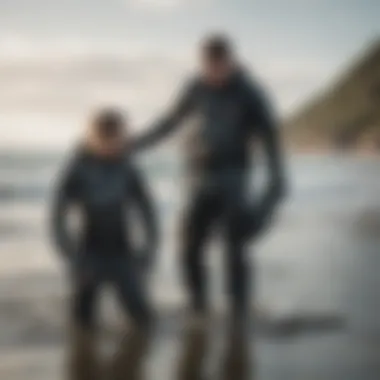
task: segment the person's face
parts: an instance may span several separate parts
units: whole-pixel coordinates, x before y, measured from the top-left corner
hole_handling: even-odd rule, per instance
[[[103,139],[103,148],[102,150],[104,155],[109,156],[117,156],[124,150],[126,141],[125,136],[124,134],[120,133],[115,135],[107,137]]]
[[[119,127],[111,132],[107,131],[107,132],[102,131],[101,129],[97,131],[96,142],[97,150],[101,155],[109,157],[117,156],[123,152],[125,148],[127,141],[126,127],[124,125],[123,127],[119,126]]]
[[[206,56],[202,56],[202,73],[205,80],[212,85],[219,86],[225,84],[228,80],[233,70],[233,66],[232,62],[228,58],[220,59],[216,60]]]

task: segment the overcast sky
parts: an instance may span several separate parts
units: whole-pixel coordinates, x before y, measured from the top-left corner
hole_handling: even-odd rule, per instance
[[[380,36],[380,0],[60,0],[0,0],[0,145],[63,146],[82,129],[83,120],[91,109],[102,104],[120,105],[127,109],[137,129],[162,111],[176,92],[183,77],[196,68],[197,44],[204,32],[224,30],[236,40],[242,58],[269,89],[280,112],[284,114],[291,112],[325,84],[371,41]]]

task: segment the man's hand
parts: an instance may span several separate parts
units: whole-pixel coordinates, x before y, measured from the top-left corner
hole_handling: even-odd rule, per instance
[[[245,223],[246,226],[245,233],[247,240],[256,239],[268,229],[273,219],[275,213],[279,204],[286,194],[286,188],[283,180],[277,180],[272,182],[269,188],[260,202],[248,208],[247,211]]]

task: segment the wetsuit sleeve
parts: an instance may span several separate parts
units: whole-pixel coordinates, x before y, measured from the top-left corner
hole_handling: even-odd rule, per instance
[[[133,145],[133,150],[136,151],[152,146],[170,135],[177,130],[183,121],[191,112],[193,108],[196,86],[195,81],[190,81],[185,87],[177,98],[177,100],[172,108],[172,110],[159,120],[151,127],[147,130],[149,131],[137,138]]]
[[[285,176],[283,167],[284,163],[279,135],[279,124],[274,111],[264,92],[259,88],[253,85],[248,91],[248,97],[249,105],[252,117],[252,122],[254,130],[258,135],[262,144],[266,158],[269,172],[269,190],[273,196],[279,199],[283,197],[285,192]]]
[[[59,252],[65,259],[71,261],[73,257],[75,249],[74,239],[70,235],[67,224],[67,216],[68,208],[75,199],[78,186],[77,171],[75,162],[71,162],[63,171],[59,176],[53,196],[53,200],[51,210],[51,233],[53,241]]]
[[[138,211],[141,215],[145,232],[146,242],[142,250],[142,257],[141,257],[144,267],[150,267],[154,260],[154,256],[158,247],[159,234],[158,229],[158,219],[152,196],[147,186],[142,177],[136,168],[133,168],[132,172],[133,182],[133,193],[134,201]]]

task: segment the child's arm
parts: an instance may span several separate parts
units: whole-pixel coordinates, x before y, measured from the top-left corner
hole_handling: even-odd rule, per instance
[[[146,184],[139,172],[136,168],[132,168],[133,192],[134,200],[139,211],[142,217],[146,243],[143,248],[141,260],[145,269],[150,267],[154,261],[154,257],[158,247],[159,234],[158,231],[158,220],[151,193],[149,192]]]
[[[76,169],[76,162],[72,161],[59,177],[57,185],[53,195],[53,200],[51,210],[50,228],[53,241],[61,255],[66,260],[70,261],[74,258],[75,248],[74,239],[70,235],[67,224],[67,212],[73,200],[74,200],[77,186]]]

